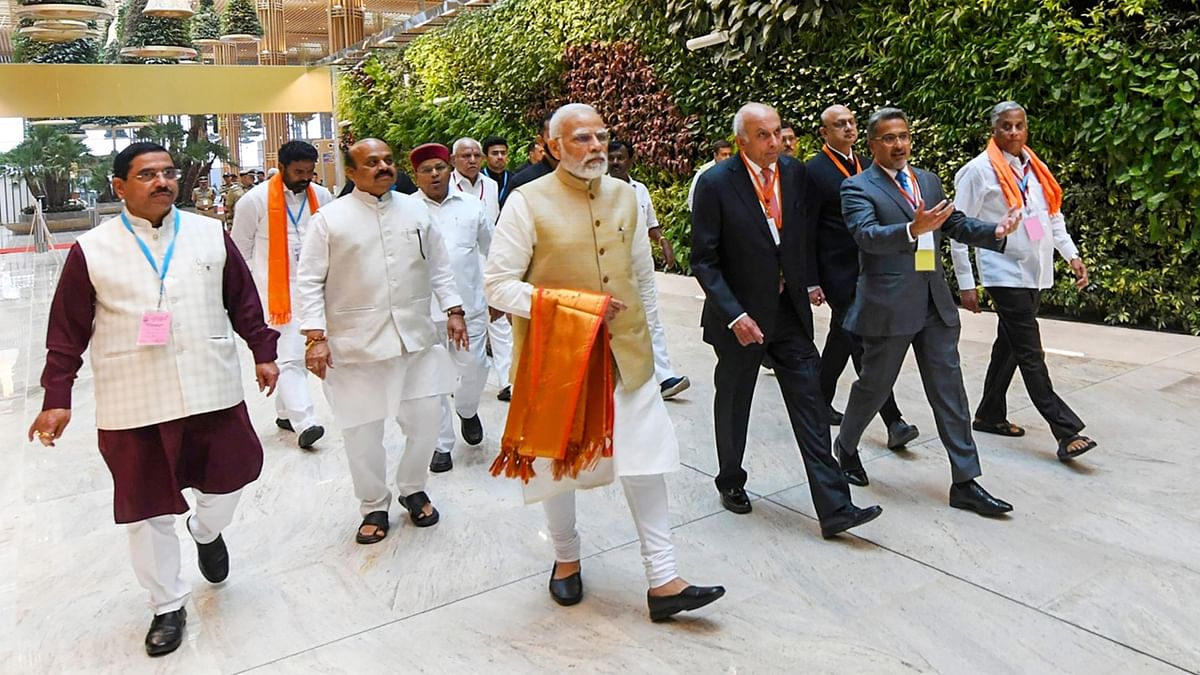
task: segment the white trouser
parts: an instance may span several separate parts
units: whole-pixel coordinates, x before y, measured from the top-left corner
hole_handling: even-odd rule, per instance
[[[304,360],[278,362],[279,372],[275,395],[275,403],[278,417],[289,420],[295,432],[299,433],[316,424],[314,408],[307,381],[308,374]]]
[[[489,322],[487,331],[492,351],[492,360],[498,376],[498,388],[502,389],[510,385],[509,377],[512,364],[512,356],[513,344],[512,327],[507,316],[503,316],[495,321]]]
[[[132,563],[138,582],[150,593],[150,604],[156,616],[174,611],[184,606],[190,593],[190,587],[181,577],[181,551],[175,528],[175,515],[163,515],[132,523],[127,525]],[[224,494],[205,494],[193,489],[196,505],[194,512],[187,522],[188,529],[195,541],[206,544],[215,540],[232,520],[242,490]]]
[[[678,577],[669,519],[667,488],[664,474],[621,476],[621,484],[640,539],[642,560],[650,587],[658,587]],[[543,503],[557,562],[571,562],[579,560],[581,555],[581,543],[576,527],[575,491],[568,491],[547,499]]]
[[[466,419],[477,415],[483,388],[487,381],[489,366],[486,353],[486,317],[481,321],[472,321],[467,323],[468,328],[469,348],[463,351],[447,342],[446,347],[455,365],[458,378],[457,386],[452,396],[442,397],[441,425],[436,447],[436,451],[446,453],[452,452],[456,440],[453,423],[454,413]],[[446,336],[446,323],[440,322],[435,324],[440,336]]]
[[[442,396],[431,396],[401,402],[395,418],[406,438],[406,445],[396,469],[395,478],[396,487],[400,498],[424,490],[431,452],[436,441]],[[376,511],[387,511],[392,497],[386,482],[387,454],[383,441],[385,420],[378,420],[342,430],[344,444],[356,495],[360,501],[360,510],[363,515]]]
[[[655,369],[655,381],[660,384],[669,379],[676,377],[676,374],[672,367],[667,347],[667,341],[664,329],[658,314],[657,305],[647,306],[645,309],[652,342],[652,347]]]

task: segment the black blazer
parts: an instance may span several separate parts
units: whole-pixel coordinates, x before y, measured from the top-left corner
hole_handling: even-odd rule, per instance
[[[815,211],[810,239],[807,286],[820,286],[828,299],[840,306],[848,306],[853,298],[859,270],[859,248],[847,227],[842,212],[841,185],[846,178],[831,158],[822,151],[807,162],[806,169],[811,186],[809,194]],[[864,171],[871,167],[871,159],[857,156]]]
[[[700,176],[695,192],[692,215],[692,271],[706,293],[701,322],[705,341],[719,349],[740,347],[729,324],[744,312],[753,318],[769,341],[774,334],[779,306],[779,285],[781,274],[786,283],[786,291],[800,317],[807,336],[811,339],[813,334],[812,315],[808,300],[806,267],[808,222],[813,216],[807,194],[808,182],[804,165],[786,156],[781,156],[778,161],[783,222],[779,247],[774,244],[764,213],[745,165],[739,156],[718,164]]]

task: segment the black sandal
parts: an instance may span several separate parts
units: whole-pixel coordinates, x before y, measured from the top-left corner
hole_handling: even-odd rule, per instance
[[[1079,434],[1074,434],[1059,441],[1058,446],[1057,455],[1060,461],[1067,461],[1075,458],[1089,451],[1098,445],[1095,441],[1086,436]],[[1070,445],[1080,440],[1085,441],[1085,445],[1081,448],[1073,451],[1068,449]]]
[[[387,511],[374,511],[366,515],[359,527],[355,538],[357,543],[367,545],[377,543],[383,540],[387,535],[389,527],[389,516]],[[367,526],[372,526],[376,528],[376,532],[368,535],[363,534],[362,529]]]
[[[439,520],[439,514],[435,507],[429,515],[423,515],[423,509],[426,504],[430,504],[430,500],[424,491],[420,491],[401,498],[400,501],[409,513],[411,520],[416,527],[427,527],[436,524]]]
[[[1026,431],[1021,427],[1010,422],[1006,421],[994,423],[988,423],[977,420],[972,422],[972,429],[976,431],[1010,437],[1020,437],[1025,435]]]

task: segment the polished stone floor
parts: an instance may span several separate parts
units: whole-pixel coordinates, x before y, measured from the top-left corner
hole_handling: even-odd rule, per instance
[[[694,386],[669,406],[682,444],[683,468],[668,479],[681,572],[693,582],[728,586],[726,599],[669,624],[648,622],[636,536],[618,487],[588,492],[579,499],[587,598],[572,609],[554,606],[544,587],[552,554],[539,508],[523,506],[517,484],[487,475],[506,409],[489,386],[482,414],[487,435],[484,449],[456,448],[454,471],[431,477],[428,490],[443,514],[440,525],[419,531],[393,510],[393,533],[381,544],[364,548],[352,542],[358,515],[338,433],[331,433],[311,453],[296,449],[293,436],[274,429],[272,404],[247,385],[247,400],[266,449],[265,473],[248,491],[227,536],[233,559],[232,576],[221,586],[206,585],[196,569],[194,547],[184,546],[185,576],[194,586],[186,644],[170,657],[149,660],[140,645],[151,613],[129,567],[125,533],[112,522],[110,477],[95,449],[90,373],[85,368],[76,387],[74,422],[57,448],[45,449],[22,438],[42,399],[37,383],[56,256],[0,255],[0,446],[6,453],[0,480],[0,673],[518,673],[551,672],[656,673],[1150,673],[1200,670],[1200,453],[1193,442],[1200,410],[1200,338],[1044,320],[1044,341],[1056,386],[1084,419],[1101,447],[1070,466],[1055,461],[1053,440],[1017,382],[1010,395],[1011,419],[1031,429],[1023,439],[978,436],[988,488],[1017,507],[1010,519],[988,520],[945,506],[949,470],[913,363],[904,370],[896,391],[902,409],[923,435],[904,452],[888,452],[879,422],[863,438],[872,485],[854,492],[859,504],[882,503],[884,517],[832,542],[820,539],[803,472],[773,376],[760,376],[747,460],[755,509],[745,517],[722,511],[711,481],[716,468],[711,419],[713,354],[698,338],[699,290],[689,278],[661,277],[663,312],[675,364]],[[995,317],[965,316],[961,349],[969,397],[978,400]],[[818,334],[824,335],[828,314],[817,310]],[[314,381],[320,415],[329,414]],[[839,406],[852,382],[844,377]]]

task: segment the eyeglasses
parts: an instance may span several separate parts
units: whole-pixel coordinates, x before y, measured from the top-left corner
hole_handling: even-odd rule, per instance
[[[150,183],[160,176],[165,180],[173,182],[179,179],[181,173],[179,169],[173,167],[160,170],[154,170],[150,169],[142,170],[133,176],[138,182],[145,183]]]
[[[909,133],[903,133],[899,134],[889,134],[871,139],[877,141],[878,141],[888,146],[892,146],[899,143],[907,144],[911,142],[911,137]]]
[[[594,132],[578,132],[572,135],[569,139],[574,143],[580,145],[586,145],[594,140],[599,143],[603,144],[607,144],[610,138],[609,130],[601,129]]]
[[[445,164],[438,164],[440,165],[425,166],[417,169],[415,173],[428,176],[443,173],[450,170],[450,166]]]

